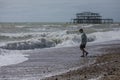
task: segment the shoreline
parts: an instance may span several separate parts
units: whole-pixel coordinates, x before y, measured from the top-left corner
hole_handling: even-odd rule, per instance
[[[43,79],[40,80],[119,80],[120,76],[120,60],[119,62],[120,56],[120,46],[118,44],[112,43],[114,44],[109,44],[112,46],[108,47],[101,48],[101,50],[104,50],[101,56],[99,56],[96,58],[96,62],[92,64],[88,65],[90,66],[85,66],[81,68],[79,68],[75,70],[71,70],[65,73],[60,74],[49,77],[47,77]]]
[[[5,66],[1,67],[0,70],[0,79],[13,80],[34,80],[88,80],[94,78],[98,79],[104,76],[102,72],[98,72],[103,70],[96,64],[104,63],[105,62],[103,56],[102,58],[98,58],[101,57],[101,54],[105,56],[106,55],[110,52],[111,54],[117,52],[115,53],[119,53],[120,52],[120,48],[119,41],[112,44],[111,43],[105,44],[101,43],[103,44],[88,45],[87,48],[90,53],[87,58],[82,58],[80,57],[81,53],[78,46],[72,47],[61,48],[53,49],[45,49],[39,50],[41,49],[34,50],[31,52],[29,51],[23,54],[27,55],[26,54],[30,56],[27,56],[28,60],[22,63],[13,65]],[[89,63],[93,63],[95,59],[96,60],[97,60],[94,64],[88,65]],[[44,79],[42,79],[46,77],[48,78]],[[117,62],[113,62],[114,64]],[[109,61],[109,60],[110,59],[106,60]],[[86,63],[86,66],[84,66],[85,65]],[[84,67],[79,67],[82,66]],[[108,64],[107,62],[106,64]],[[104,60],[101,60],[102,59]]]

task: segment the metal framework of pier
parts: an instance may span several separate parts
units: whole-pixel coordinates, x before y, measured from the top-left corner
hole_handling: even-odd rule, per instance
[[[76,18],[72,19],[72,23],[78,23],[76,24],[80,23],[91,24],[96,24],[109,23],[113,23],[113,19],[102,19],[102,16],[98,13],[86,12],[82,12],[84,13],[78,13],[76,14]]]

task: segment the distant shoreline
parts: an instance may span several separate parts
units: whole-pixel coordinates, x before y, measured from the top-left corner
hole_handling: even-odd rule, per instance
[[[14,24],[12,23],[19,24],[32,23],[37,24],[73,24],[75,23],[68,22],[0,22],[0,24],[4,23],[9,24]],[[110,23],[113,24],[120,24],[120,22],[112,22],[114,23]],[[104,24],[103,22],[102,24]],[[75,24],[75,25],[76,25],[77,24]],[[78,25],[79,25],[79,24],[78,23]],[[89,25],[89,24],[88,23],[88,25]]]

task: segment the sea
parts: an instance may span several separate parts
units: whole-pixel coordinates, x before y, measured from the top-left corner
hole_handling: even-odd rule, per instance
[[[79,29],[83,28],[88,38],[88,44],[94,44],[103,42],[108,41],[116,40],[120,40],[120,25],[119,23],[107,24],[76,24],[58,23],[40,23],[31,22],[29,23],[0,23],[0,67],[12,65],[21,63],[28,60],[27,54],[20,54],[29,51],[34,52],[35,50],[42,49],[55,49],[65,47],[72,47],[77,46],[80,44],[81,40],[81,34],[79,33]]]

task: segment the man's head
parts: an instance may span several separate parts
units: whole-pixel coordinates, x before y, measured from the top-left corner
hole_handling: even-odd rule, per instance
[[[79,32],[82,33],[83,33],[83,29],[79,29]]]

